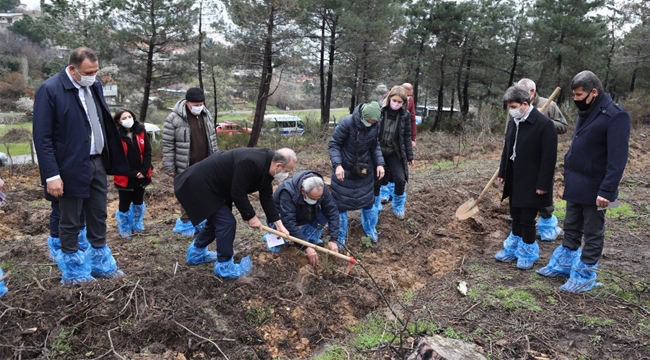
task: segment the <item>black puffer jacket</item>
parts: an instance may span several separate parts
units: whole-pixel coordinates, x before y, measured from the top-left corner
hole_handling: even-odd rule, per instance
[[[152,150],[149,138],[145,131],[144,125],[135,120],[131,129],[132,135],[130,138],[127,131],[124,127],[117,125],[121,139],[123,148],[126,148],[126,154],[129,166],[128,184],[124,187],[125,177],[115,176],[114,183],[118,189],[132,189],[139,186],[143,187],[151,183],[151,176],[150,172],[152,168]],[[144,142],[143,147],[145,152],[141,154],[140,146],[137,141],[140,136]],[[141,179],[137,178],[138,173],[142,173],[145,177]]]
[[[355,109],[353,114],[345,116],[336,127],[328,145],[330,158],[333,166],[332,171],[332,194],[338,205],[339,211],[354,210],[372,207],[374,200],[374,180],[376,176],[376,166],[386,166],[378,142],[378,124],[367,127],[361,122],[361,109],[365,104],[360,104]],[[355,177],[351,170],[356,163],[366,163],[369,168],[369,175],[365,177]],[[345,171],[345,178],[343,182],[337,179],[335,173],[337,165],[342,165]]]

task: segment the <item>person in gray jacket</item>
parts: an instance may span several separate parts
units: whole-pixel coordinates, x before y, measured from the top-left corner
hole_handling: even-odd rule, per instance
[[[178,101],[165,121],[163,133],[163,171],[172,178],[178,175],[192,165],[206,158],[212,154],[218,152],[218,147],[213,119],[204,105],[205,98],[204,91],[200,88],[189,88],[186,93],[185,99]],[[175,224],[173,231],[186,236],[193,236],[200,230],[202,223],[195,227],[191,222],[184,208],[181,205],[181,214]]]

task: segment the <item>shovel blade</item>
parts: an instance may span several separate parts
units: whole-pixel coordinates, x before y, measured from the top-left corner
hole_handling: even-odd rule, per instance
[[[471,217],[477,213],[478,213],[479,209],[476,200],[472,199],[465,203],[460,206],[457,210],[455,214],[458,219],[461,220],[465,220]]]

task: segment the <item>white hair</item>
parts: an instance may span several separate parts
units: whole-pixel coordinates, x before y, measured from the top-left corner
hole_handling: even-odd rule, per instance
[[[536,93],[536,85],[534,81],[528,78],[523,78],[516,84],[521,87],[522,87],[527,91],[534,90]]]
[[[305,191],[306,194],[310,194],[314,189],[323,189],[324,187],[324,182],[322,178],[318,176],[313,176],[306,179],[302,182],[302,187]]]

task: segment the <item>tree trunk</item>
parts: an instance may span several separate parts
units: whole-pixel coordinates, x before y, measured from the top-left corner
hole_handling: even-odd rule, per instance
[[[199,2],[199,22],[198,27],[199,39],[197,55],[198,59],[198,74],[199,86],[202,90],[204,88],[202,78],[202,47],[203,43],[202,24],[202,5],[203,1],[201,0]],[[214,118],[216,119],[216,114]]]
[[[469,88],[471,68],[472,64],[473,50],[471,47],[468,52],[467,63],[465,74],[465,78],[462,91],[462,98],[463,99],[459,98],[459,104],[461,108],[461,115],[463,120],[466,118],[469,111],[469,107],[468,90]],[[452,114],[453,112],[453,99],[452,101]]]
[[[324,111],[327,115],[324,125],[329,124],[330,113],[332,92],[333,86],[333,68],[335,60],[336,42],[337,29],[338,21],[338,16],[334,16],[332,20],[330,36],[328,68],[327,73],[327,83],[324,108]]]
[[[143,98],[141,106],[140,115],[140,122],[144,124],[146,121],[150,92],[152,79],[153,67],[154,46],[152,41],[149,46],[147,54],[146,69],[145,79],[143,91]]]
[[[444,76],[445,78],[444,69],[444,64],[445,56],[443,55],[440,62],[440,84],[438,94],[438,102],[436,116],[431,128],[430,129],[431,132],[435,132],[440,122],[442,114],[442,106],[444,99]]]
[[[262,75],[260,81],[251,135],[249,140],[248,147],[255,147],[259,140],[260,133],[262,128],[265,111],[268,99],[273,70],[272,57],[272,40],[274,25],[275,7],[271,5],[267,28],[267,33],[265,41]]]
[[[363,47],[360,62],[359,72],[359,76],[357,78],[356,90],[355,92],[356,102],[353,107],[357,105],[364,97],[363,94],[366,80],[366,76],[368,65],[368,50],[369,42],[364,40]]]
[[[217,119],[218,117],[218,106],[217,97],[216,78],[214,68],[212,65],[211,70],[211,77],[213,88],[213,97],[214,105],[213,120],[215,128],[216,129],[218,121]]]
[[[321,124],[324,125],[328,123],[329,114],[326,115],[325,96],[325,75],[324,64],[325,42],[325,34],[326,18],[327,14],[323,13],[321,21],[321,28],[320,45],[319,68],[320,90],[320,100],[321,120]]]

